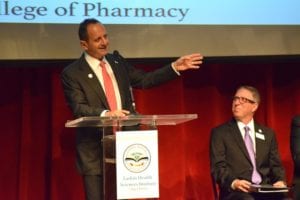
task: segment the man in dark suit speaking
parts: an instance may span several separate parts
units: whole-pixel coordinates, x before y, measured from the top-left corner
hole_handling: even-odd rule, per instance
[[[136,88],[148,88],[178,77],[180,71],[191,69],[198,69],[201,63],[203,58],[201,54],[197,53],[181,57],[172,63],[159,69],[147,73],[132,66],[116,51],[112,54],[108,53],[109,39],[105,28],[100,22],[95,19],[86,19],[80,24],[78,32],[81,46],[84,52],[80,58],[65,68],[61,75],[65,97],[75,117],[90,116],[123,116],[134,113],[134,109],[132,103],[131,87]],[[77,162],[77,166],[83,177],[86,195],[86,198],[90,200],[98,200],[102,199],[102,179],[101,162],[102,158],[101,139],[101,134],[97,128],[78,128],[76,138]]]
[[[212,129],[210,147],[211,171],[212,175],[218,184],[220,189],[220,199],[230,199],[234,200],[239,199],[273,199],[284,199],[283,193],[270,193],[266,194],[258,193],[252,193],[250,188],[251,184],[269,184],[278,187],[285,187],[285,173],[279,156],[276,139],[273,130],[254,121],[253,117],[260,103],[260,96],[258,92],[254,87],[248,86],[242,86],[237,89],[232,102],[232,107],[233,119],[230,121]]]

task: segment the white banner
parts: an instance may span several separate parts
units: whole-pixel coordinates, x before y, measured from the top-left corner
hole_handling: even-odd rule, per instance
[[[178,24],[183,25],[187,24],[194,25],[209,25],[213,24],[218,25],[256,25],[263,25],[267,24],[278,25],[299,25],[300,21],[300,14],[299,10],[300,4],[300,0],[271,0],[267,1],[255,0],[246,0],[242,1],[238,0],[216,1],[198,0],[180,1],[182,0],[140,0],[136,1],[120,0],[76,0],[55,0],[47,1],[33,0],[0,0],[0,23],[57,23],[78,24],[85,18],[96,18],[105,24]]]
[[[120,199],[149,198],[159,198],[159,188],[158,165],[158,149],[157,130],[147,130],[145,131],[121,131],[116,133],[116,151],[117,191],[117,198]]]

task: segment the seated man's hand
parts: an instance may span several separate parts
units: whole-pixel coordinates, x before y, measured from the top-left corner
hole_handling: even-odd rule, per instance
[[[286,187],[286,185],[284,181],[278,181],[274,183],[273,186],[276,187]]]
[[[244,180],[237,179],[233,181],[232,186],[234,190],[236,190],[248,193],[250,188],[251,182]]]

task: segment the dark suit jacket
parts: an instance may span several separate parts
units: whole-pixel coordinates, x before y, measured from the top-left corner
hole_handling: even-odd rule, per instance
[[[296,115],[292,120],[291,126],[290,145],[292,155],[294,163],[294,175],[293,179],[294,187],[294,199],[300,199],[300,115]]]
[[[108,103],[104,91],[95,74],[86,61],[83,54],[80,58],[65,68],[61,74],[61,78],[66,99],[67,102],[76,118],[84,116],[99,116],[105,110],[109,110]],[[131,113],[134,112],[131,96],[130,87],[137,88],[148,88],[178,77],[170,65],[164,67],[148,73],[135,68],[126,62],[124,58],[117,54],[109,54],[105,57],[111,66],[117,81],[120,93],[122,105],[122,108],[130,111]],[[80,172],[86,175],[97,175],[101,173],[100,161],[102,158],[102,151],[100,147],[101,134],[101,130],[94,128],[77,128],[77,165]]]
[[[251,182],[252,170],[253,168],[245,145],[240,131],[235,120],[234,119],[213,129],[211,133],[210,150],[211,172],[220,187],[220,196],[223,198],[232,191],[231,186],[234,179],[243,179]],[[255,132],[264,136],[264,140],[256,137],[256,162],[257,168],[262,178],[262,184],[271,184],[280,180],[285,181],[285,174],[278,152],[276,139],[274,133],[270,128],[254,123]]]

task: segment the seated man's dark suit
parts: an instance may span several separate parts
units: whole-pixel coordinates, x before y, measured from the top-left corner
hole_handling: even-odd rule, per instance
[[[235,119],[234,119],[213,129],[211,133],[210,153],[211,165],[211,173],[218,184],[220,189],[220,199],[227,199],[234,191],[231,186],[232,182],[236,179],[241,179],[251,181],[251,177],[253,168],[242,136]],[[271,184],[279,180],[285,180],[285,174],[278,152],[276,139],[273,131],[269,128],[258,124],[254,122],[255,131],[264,137],[256,137],[256,163],[257,169],[262,178],[262,184]]]

